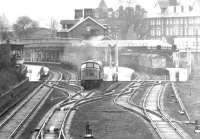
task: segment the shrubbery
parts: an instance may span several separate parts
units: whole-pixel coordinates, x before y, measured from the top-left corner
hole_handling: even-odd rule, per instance
[[[7,47],[6,45],[4,46],[0,46],[0,70],[3,69],[7,69],[5,68],[11,67],[11,58],[10,51],[10,47]]]
[[[10,47],[7,45],[1,45],[0,48],[0,93],[4,92],[9,89],[9,87],[13,86],[14,85],[20,81],[21,79],[22,81],[22,77],[21,73],[17,72],[16,69],[16,62],[14,56],[13,58],[11,54]],[[24,76],[23,77],[24,79]]]
[[[16,72],[11,68],[6,68],[8,69],[2,69],[0,72],[0,93],[2,93],[6,91],[12,86],[16,84],[18,82],[19,82]]]

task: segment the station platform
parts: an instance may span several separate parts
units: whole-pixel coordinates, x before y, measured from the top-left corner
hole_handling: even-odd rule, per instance
[[[29,81],[33,81],[33,82],[41,80],[40,79],[40,71],[42,67],[43,67],[45,66],[33,65],[26,64],[27,68],[27,72],[28,70],[27,75],[27,76],[29,79]]]
[[[131,79],[133,75],[135,72],[134,70],[126,67],[118,67],[118,81],[131,81]],[[115,70],[114,68],[106,67],[104,67],[104,81],[112,81],[112,75]]]

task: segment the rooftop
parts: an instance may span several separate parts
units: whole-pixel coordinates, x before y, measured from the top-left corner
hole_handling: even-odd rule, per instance
[[[84,22],[88,20],[90,20],[102,27],[102,28],[107,29],[107,28],[94,19],[88,16],[88,17],[85,18],[80,20],[73,26],[69,29],[65,29],[60,31],[61,32],[69,32]]]
[[[104,0],[101,0],[98,7],[100,9],[107,9],[108,8]]]

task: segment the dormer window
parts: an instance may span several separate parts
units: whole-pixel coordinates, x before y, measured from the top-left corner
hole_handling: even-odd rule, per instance
[[[87,26],[86,29],[87,32],[90,32],[91,30],[91,26]]]

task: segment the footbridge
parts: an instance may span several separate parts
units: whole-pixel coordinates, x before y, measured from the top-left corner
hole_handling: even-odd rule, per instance
[[[111,65],[124,66],[132,68],[135,70],[148,70],[149,68],[154,69],[165,69],[169,71],[168,68],[186,68],[191,74],[192,69],[191,65],[188,69],[188,64],[192,65],[189,59],[189,55],[187,51],[187,58],[181,58],[181,53],[185,52],[182,50],[177,50],[171,45],[163,41],[159,40],[99,40],[83,40],[72,38],[53,38],[49,39],[31,39],[10,41],[11,43],[16,44],[24,44],[24,58],[25,62],[37,62],[42,63],[46,62],[63,63],[71,63],[77,65],[79,65],[82,61],[90,59],[97,59],[102,61],[106,65]],[[181,63],[186,63],[185,65]]]

